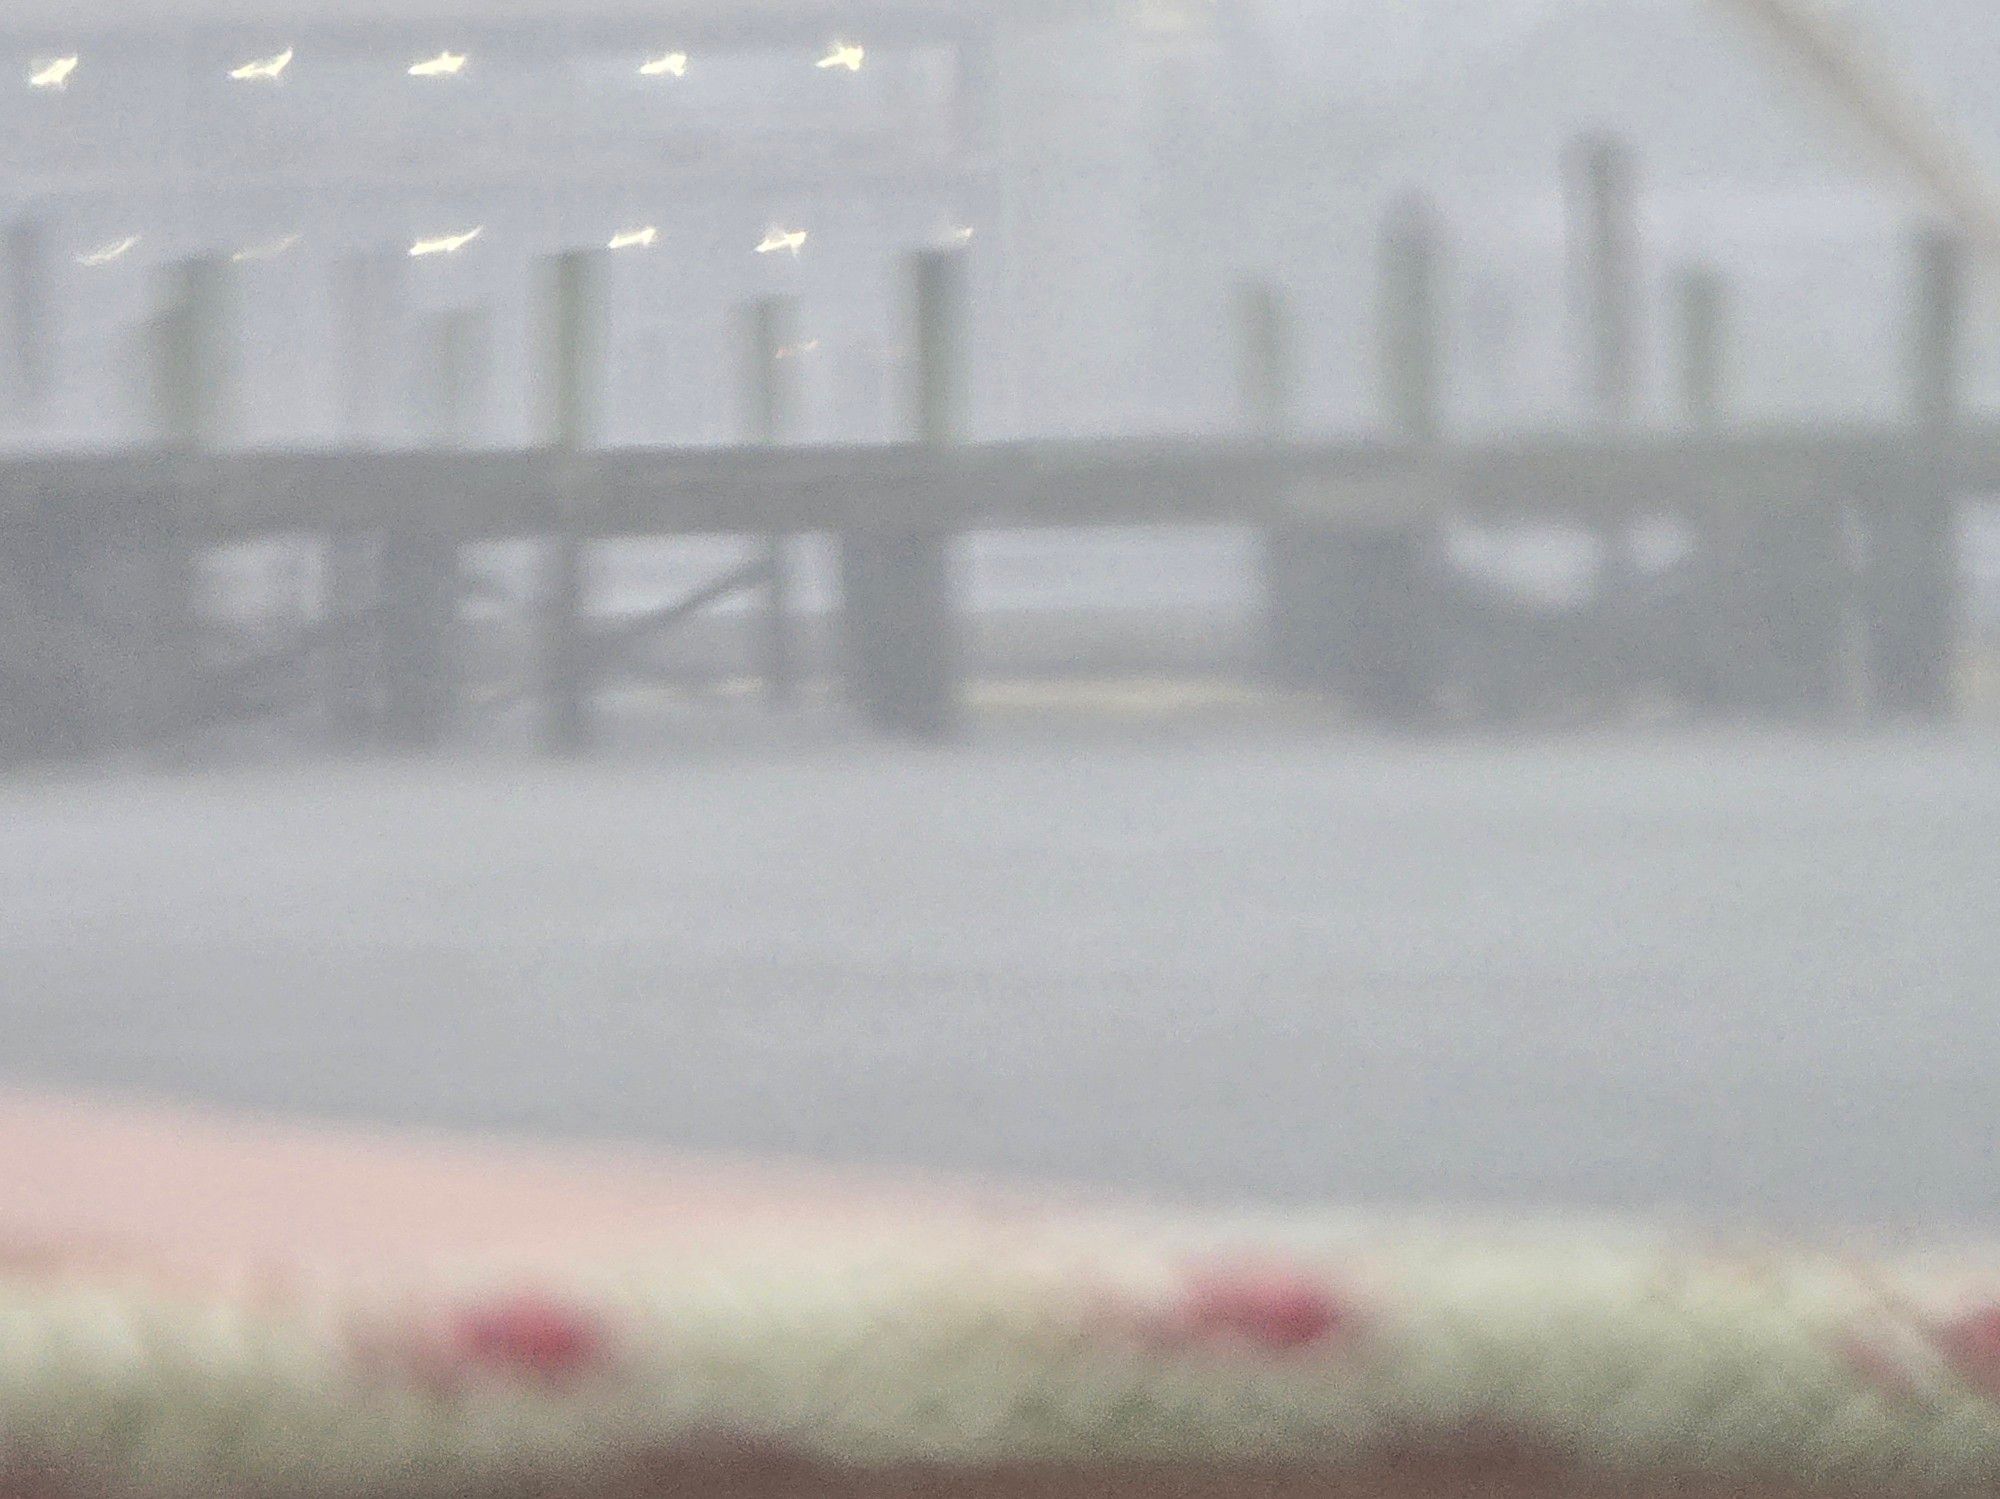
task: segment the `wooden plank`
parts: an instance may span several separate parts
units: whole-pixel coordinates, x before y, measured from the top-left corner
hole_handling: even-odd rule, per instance
[[[1923,433],[1895,427],[1775,427],[1716,434],[1640,433],[1606,443],[1581,436],[1459,443],[1428,452],[1379,440],[1282,444],[1256,440],[1066,440],[927,449],[914,444],[753,448],[599,450],[561,457],[546,450],[346,452],[331,449],[181,454],[170,482],[185,488],[194,522],[208,538],[238,538],[338,524],[384,525],[417,496],[443,522],[469,536],[535,535],[548,524],[547,497],[565,473],[591,501],[590,528],[601,535],[837,529],[852,525],[899,525],[926,514],[967,527],[1016,528],[1255,521],[1270,515],[1268,492],[1289,485],[1288,505],[1317,516],[1427,515],[1453,490],[1471,513],[1562,516],[1670,508],[1691,489],[1723,479],[1748,507],[1761,505],[1759,477],[1774,475],[1783,493],[1802,469],[1843,492],[1906,473],[1920,460],[1943,463],[1954,489],[2000,492],[2000,423]],[[0,456],[0,511],[14,493],[46,491],[109,516],[127,511],[164,484],[159,453],[149,450]]]

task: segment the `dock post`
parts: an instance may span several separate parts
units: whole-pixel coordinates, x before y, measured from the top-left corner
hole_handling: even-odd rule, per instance
[[[895,736],[924,741],[948,740],[959,728],[961,655],[951,564],[952,524],[920,516],[852,521],[840,542],[842,600],[850,678],[864,712],[878,729]],[[917,440],[927,448],[943,448],[957,439],[962,429],[963,380],[961,344],[964,290],[963,257],[957,250],[934,250],[917,253],[913,262],[916,363],[912,422]]]
[[[1625,140],[1600,130],[1582,135],[1572,144],[1570,156],[1570,208],[1571,268],[1582,393],[1589,416],[1603,438],[1611,441],[1630,431],[1637,410],[1640,381],[1641,305],[1638,167]],[[1628,615],[1642,588],[1632,547],[1636,516],[1618,515],[1605,518],[1593,527],[1599,557],[1598,610],[1607,624]],[[1637,686],[1637,664],[1624,659],[1607,662],[1610,672],[1604,684],[1615,704]]]
[[[328,731],[335,745],[353,751],[374,742],[382,728],[381,660],[383,593],[383,539],[377,528],[351,521],[329,528],[322,547],[323,687]],[[384,442],[383,392],[395,387],[386,353],[396,336],[402,264],[386,250],[348,255],[336,270],[335,298],[340,318],[340,416],[344,441],[360,451],[372,450]]]
[[[1710,265],[1691,265],[1682,270],[1675,283],[1676,323],[1678,330],[1678,378],[1681,408],[1689,426],[1700,433],[1716,433],[1723,425],[1727,380],[1729,288],[1721,273]]]
[[[386,518],[382,564],[383,729],[386,742],[401,750],[435,750],[449,728],[458,690],[455,627],[459,594],[459,538],[451,510],[453,495],[396,495],[397,510]],[[442,314],[433,328],[428,374],[432,397],[430,417],[432,444],[439,451],[463,450],[473,442],[473,389],[484,364],[485,324],[479,312],[465,309]]]
[[[1701,706],[1763,718],[1824,723],[1838,718],[1850,703],[1850,578],[1844,549],[1846,513],[1838,495],[1824,492],[1813,474],[1774,467],[1727,481],[1720,492],[1697,495],[1691,508],[1708,564],[1693,600],[1694,616],[1679,624],[1693,636],[1707,698]],[[1721,432],[1725,409],[1727,287],[1713,269],[1698,267],[1683,272],[1676,289],[1682,407],[1692,430],[1711,435]]]
[[[8,227],[5,238],[7,336],[10,351],[9,390],[19,426],[32,430],[43,412],[50,384],[50,344],[48,320],[49,276],[47,233],[39,220],[21,218]]]
[[[26,484],[0,491],[0,767],[19,762],[76,759],[90,752],[99,734],[100,656],[93,651],[88,614],[83,605],[85,575],[101,536],[88,535],[61,490]]]
[[[746,436],[759,445],[778,445],[791,439],[796,428],[797,394],[798,324],[796,300],[787,296],[771,295],[759,298],[747,308],[744,382]],[[759,617],[758,660],[768,696],[774,704],[789,703],[796,694],[798,671],[792,600],[793,549],[789,536],[774,531],[760,539],[765,573],[764,606]]]
[[[1273,513],[1262,538],[1262,579],[1266,623],[1264,658],[1267,675],[1282,688],[1324,690],[1334,687],[1340,647],[1332,620],[1339,585],[1338,540],[1323,526],[1314,526],[1291,515],[1290,494],[1282,489],[1269,496]],[[1294,377],[1291,317],[1280,290],[1265,278],[1251,278],[1239,284],[1236,300],[1240,408],[1245,432],[1275,448],[1291,436]]]
[[[1615,136],[1596,132],[1579,139],[1573,147],[1573,268],[1579,301],[1577,318],[1587,403],[1596,423],[1610,432],[1630,427],[1635,412],[1638,390],[1641,292],[1638,271],[1638,179],[1629,149]]]
[[[1746,521],[1748,564],[1739,574],[1754,627],[1744,655],[1753,674],[1751,707],[1764,716],[1823,724],[1839,719],[1847,694],[1847,627],[1850,590],[1841,509],[1807,475],[1763,475],[1766,491],[1753,497],[1757,510]]]
[[[1739,486],[1725,486],[1691,495],[1687,514],[1694,526],[1700,566],[1692,600],[1694,615],[1685,622],[1695,709],[1710,713],[1741,712],[1753,702],[1751,653],[1758,602],[1751,589],[1745,491]],[[1688,430],[1704,438],[1720,435],[1726,422],[1730,298],[1727,283],[1714,267],[1693,264],[1679,272],[1673,288],[1678,390],[1681,412]]]
[[[1695,529],[1700,566],[1693,601],[1696,614],[1686,622],[1695,708],[1706,713],[1741,712],[1754,702],[1753,679],[1761,674],[1752,659],[1758,601],[1752,594],[1746,492],[1739,486],[1724,485],[1691,495],[1688,513]],[[1703,264],[1682,269],[1673,287],[1678,392],[1682,417],[1688,429],[1701,437],[1715,437],[1724,430],[1730,309],[1728,288],[1719,272]]]
[[[215,443],[227,374],[225,295],[226,266],[214,256],[184,260],[169,271],[162,303],[153,325],[152,404],[165,475],[147,531],[148,548],[140,715],[145,742],[156,753],[172,754],[203,715],[202,653],[198,603],[198,528],[196,523],[193,460]]]
[[[84,631],[78,603],[93,546],[59,490],[23,488],[0,496],[0,764],[11,758],[65,758],[85,753],[94,734],[94,683],[81,650]],[[4,241],[6,297],[5,378],[1,381],[15,426],[32,432],[40,415],[47,382],[46,245],[41,223],[24,218],[9,226]]]
[[[1967,272],[1963,242],[1948,230],[1923,232],[1917,243],[1909,345],[1914,452],[1906,489],[1869,496],[1863,513],[1865,625],[1870,696],[1874,712],[1887,718],[1943,720],[1955,710],[1960,662],[1962,619],[1955,445],[1962,401],[1964,320]]]
[[[551,756],[572,757],[588,752],[594,742],[593,699],[595,668],[587,621],[590,518],[576,458],[595,441],[601,371],[598,260],[592,251],[568,251],[548,262],[545,302],[549,388],[548,441],[559,462],[550,504],[540,597],[541,742]]]
[[[1428,507],[1425,513],[1354,524],[1348,532],[1341,633],[1350,643],[1345,677],[1362,711],[1392,725],[1411,729],[1429,723],[1440,705],[1444,592],[1440,582],[1440,516]],[[1385,414],[1393,434],[1417,455],[1434,450],[1440,434],[1444,359],[1439,225],[1430,203],[1414,195],[1393,206],[1383,233],[1379,313]]]

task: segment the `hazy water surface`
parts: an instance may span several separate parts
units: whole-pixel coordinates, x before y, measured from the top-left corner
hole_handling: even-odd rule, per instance
[[[1370,741],[1264,735],[1162,745],[1011,740],[938,755],[854,745],[671,755],[568,770],[501,762],[8,783],[0,798],[0,1080],[144,1086],[321,1113],[488,1125],[1081,1178],[1204,1197],[1692,1208],[1781,1219],[1983,1224],[1994,1216],[2000,1026],[2000,751],[1981,739],[1811,745],[1776,739],[1399,747]]]

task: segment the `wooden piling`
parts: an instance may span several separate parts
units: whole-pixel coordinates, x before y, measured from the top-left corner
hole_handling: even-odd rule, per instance
[[[758,445],[776,445],[790,440],[796,431],[799,342],[796,299],[772,294],[755,300],[747,309],[744,348],[745,431],[749,441]],[[793,545],[787,535],[772,532],[760,539],[765,577],[757,654],[767,693],[773,703],[787,703],[795,696],[798,672],[792,601]]]
[[[1913,453],[1907,480],[1894,491],[1874,494],[1862,506],[1864,624],[1869,695],[1874,711],[1886,718],[1938,720],[1948,717],[1956,706],[1963,622],[1954,452],[1962,406],[1963,348],[1967,269],[1963,241],[1946,230],[1928,230],[1917,239],[1909,336]]]
[[[587,630],[589,520],[580,472],[562,472],[550,504],[540,600],[541,743],[546,753],[566,758],[587,752],[596,738],[592,714],[595,665]],[[596,440],[601,378],[599,261],[592,251],[568,251],[548,265],[544,300],[549,402],[546,438],[559,455],[578,456]]]
[[[384,731],[383,656],[385,537],[381,528],[357,524],[330,531],[323,539],[323,692],[328,731],[337,748],[356,749],[375,743]],[[380,250],[351,254],[337,266],[335,295],[340,323],[339,408],[343,439],[363,451],[385,446],[390,436],[386,397],[395,384],[391,374],[399,365],[402,257]]]
[[[1329,584],[1340,601],[1340,634],[1347,644],[1343,680],[1359,707],[1369,715],[1401,728],[1418,727],[1430,721],[1440,704],[1444,594],[1441,584],[1439,517],[1435,512],[1351,525],[1341,554],[1328,557]],[[1379,309],[1381,366],[1386,419],[1394,436],[1420,455],[1435,447],[1441,431],[1444,357],[1441,294],[1441,235],[1435,212],[1425,200],[1412,196],[1393,206],[1383,229]]]
[[[1262,538],[1262,580],[1265,616],[1264,666],[1274,683],[1289,690],[1330,688],[1329,670],[1336,648],[1326,637],[1329,585],[1323,564],[1325,538],[1321,530],[1292,516],[1287,494],[1270,496],[1274,516]],[[1291,434],[1294,375],[1290,316],[1280,289],[1264,278],[1249,278],[1238,285],[1235,299],[1240,417],[1246,436],[1276,445]]]
[[[83,599],[86,571],[103,538],[86,528],[69,508],[69,495],[36,484],[0,488],[0,763],[71,760],[89,752],[100,734],[100,661],[91,649],[91,631]]]
[[[448,730],[457,695],[456,622],[459,593],[459,539],[449,516],[440,513],[448,496],[405,494],[393,498],[396,510],[386,519],[382,571],[383,732],[388,744],[402,750],[433,750]],[[473,441],[473,392],[483,371],[486,330],[481,313],[467,309],[444,314],[433,328],[428,376],[432,447],[444,451],[463,449]]]
[[[1838,719],[1851,706],[1850,583],[1845,547],[1846,509],[1839,496],[1824,491],[1815,473],[1772,466],[1721,493],[1691,495],[1688,515],[1698,532],[1704,564],[1686,600],[1688,616],[1662,625],[1690,637],[1697,708],[1758,719],[1824,724]],[[1698,265],[1685,270],[1674,283],[1680,399],[1686,420],[1697,432],[1720,433],[1726,423],[1728,287],[1717,271]]]
[[[959,727],[961,654],[951,566],[952,527],[918,518],[849,530],[841,539],[841,582],[850,681],[868,720],[885,733],[916,740],[937,741],[951,737]],[[919,252],[912,265],[916,360],[911,422],[917,441],[929,447],[956,442],[962,430],[963,378],[961,344],[964,313],[963,255],[954,249]]]
[[[18,425],[32,428],[45,408],[52,376],[48,315],[49,283],[47,233],[41,221],[22,218],[7,228],[4,251],[11,396]]]
[[[73,608],[84,568],[85,540],[59,494],[24,486],[0,494],[0,764],[13,759],[66,758],[84,752],[91,737],[91,695],[76,655],[81,630]],[[2,246],[6,291],[6,357],[0,379],[14,426],[32,429],[40,412],[47,374],[45,237],[38,222],[24,218],[9,226]]]
[[[159,311],[152,325],[152,402],[162,478],[146,529],[148,545],[141,721],[146,741],[156,752],[174,753],[202,718],[204,686],[198,599],[199,538],[195,521],[190,460],[217,440],[229,372],[226,297],[227,265],[215,256],[185,260],[169,271]]]
[[[1635,413],[1638,391],[1641,291],[1638,263],[1637,173],[1628,147],[1615,136],[1595,132],[1580,139],[1573,148],[1573,269],[1578,295],[1577,325],[1582,348],[1587,400],[1595,421],[1609,431],[1628,426]]]
[[[1696,535],[1697,563],[1689,600],[1690,617],[1680,623],[1689,659],[1685,675],[1692,709],[1704,715],[1739,713],[1751,706],[1760,691],[1756,684],[1769,670],[1756,662],[1758,604],[1748,570],[1751,554],[1748,516],[1744,513],[1744,492],[1691,493],[1686,512]],[[1677,383],[1682,419],[1691,430],[1706,435],[1718,435],[1726,425],[1729,291],[1721,273],[1707,265],[1685,267],[1675,278],[1672,295]]]
[[[1579,346],[1582,393],[1590,422],[1606,435],[1628,431],[1635,417],[1639,390],[1640,308],[1638,174],[1630,148],[1616,136],[1594,131],[1575,141],[1571,154],[1569,219],[1575,312],[1572,320]],[[1639,605],[1643,584],[1633,551],[1635,518],[1623,515],[1593,527],[1599,554],[1597,631],[1614,640],[1620,632],[1615,622],[1630,616]],[[1613,708],[1641,687],[1642,670],[1621,651],[1605,658],[1602,685]]]
[[[1710,265],[1696,265],[1685,268],[1676,279],[1674,297],[1676,311],[1678,376],[1681,409],[1688,424],[1698,431],[1712,432],[1720,428],[1723,418],[1727,373],[1728,286],[1721,273]]]

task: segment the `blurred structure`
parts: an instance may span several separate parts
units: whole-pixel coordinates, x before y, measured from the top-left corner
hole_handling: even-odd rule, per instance
[[[1830,29],[1781,54],[1896,147],[1934,202],[1845,162],[1826,129],[1718,6],[1589,3],[1476,31],[1486,55],[1451,51],[1448,0],[1396,20],[1427,66],[1395,106],[1332,78],[1314,102],[1242,9],[1183,0],[874,0],[674,5],[283,4],[187,0],[116,13],[31,0],[0,20],[22,76],[0,99],[7,145],[12,623],[0,626],[16,738],[60,753],[309,705],[341,744],[437,745],[461,702],[536,709],[545,747],[586,748],[600,691],[762,675],[773,701],[798,702],[801,681],[836,681],[878,728],[941,737],[987,644],[957,560],[982,532],[1059,583],[1093,530],[1191,535],[1195,561],[1160,563],[1111,654],[1122,669],[1190,671],[1321,697],[1395,724],[1731,711],[1832,721],[1858,711],[1943,716],[1961,692],[1962,497],[1990,484],[1990,434],[1960,427],[1984,364],[1960,236],[1934,227],[1939,206],[1979,228],[1980,172]],[[1005,638],[1044,669],[1083,670],[1102,609]],[[705,653],[681,650],[710,614],[761,599],[755,649],[711,630]],[[646,570],[694,537],[736,550],[676,573]],[[1236,591],[1234,609],[1187,622],[1189,593]],[[1814,14],[1774,0],[1744,0],[1762,17]]]

